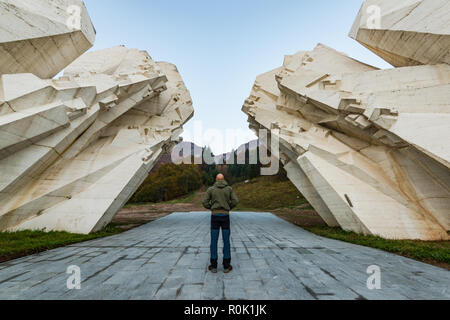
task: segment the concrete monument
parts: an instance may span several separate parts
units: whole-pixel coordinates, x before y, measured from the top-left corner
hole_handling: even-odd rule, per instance
[[[345,230],[392,239],[448,240],[450,227],[450,143],[450,85],[449,44],[450,7],[447,1],[399,1],[369,0],[363,6],[351,33],[356,39],[399,68],[379,70],[321,44],[312,51],[303,51],[286,57],[283,66],[258,77],[251,94],[242,108],[249,117],[250,126],[257,134],[260,129],[266,129],[279,138],[282,161],[291,179],[329,226],[340,226]],[[364,13],[369,5],[376,5],[380,9],[382,30],[373,30],[364,25]],[[441,42],[432,41],[437,34]],[[421,20],[424,16],[437,18]],[[420,32],[427,30],[433,33]]]
[[[193,116],[193,110],[191,98],[175,66],[169,63],[153,61],[147,52],[121,46],[87,53],[74,60],[92,45],[95,32],[81,1],[19,0],[21,1],[0,1],[0,30],[4,30],[19,17],[24,20],[14,28],[13,40],[0,32],[0,50],[8,50],[8,54],[0,53],[0,230],[55,230],[86,234],[101,229],[108,224],[144,180],[162,153],[179,141],[183,124]],[[75,3],[82,8],[80,29],[68,33],[60,20],[65,18],[65,8]],[[62,77],[50,79],[70,63]],[[42,49],[30,50],[35,44],[35,39]],[[16,41],[14,45],[4,41]]]

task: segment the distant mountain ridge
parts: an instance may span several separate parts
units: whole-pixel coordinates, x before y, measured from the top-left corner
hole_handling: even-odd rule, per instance
[[[243,153],[245,154],[246,152],[250,150],[254,150],[258,148],[260,144],[259,140],[253,140],[249,142],[244,144],[240,146],[235,150],[231,152],[225,153],[221,155],[215,156],[215,160],[216,164],[226,164],[232,158],[233,154],[236,158]]]
[[[203,158],[202,154],[204,149],[192,142],[187,141],[183,141],[173,148],[176,155],[176,161],[185,158],[189,158],[192,154],[194,157],[198,161]],[[260,144],[259,140],[253,140],[240,146],[235,150],[230,152],[215,156],[214,160],[216,164],[225,164],[232,157],[233,153],[236,157],[243,152],[256,149]],[[172,153],[170,154],[166,153],[161,156],[159,160],[155,165],[151,171],[154,172],[159,169],[162,165],[169,163],[173,163],[172,158]],[[190,153],[185,151],[190,150]]]

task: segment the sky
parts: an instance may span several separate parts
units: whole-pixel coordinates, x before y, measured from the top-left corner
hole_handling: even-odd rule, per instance
[[[322,43],[361,61],[380,68],[392,67],[347,35],[364,0],[229,0],[225,1],[213,0],[84,0],[97,32],[96,42],[91,51],[119,45],[146,50],[154,60],[171,62],[176,65],[193,99],[195,116],[185,127],[184,140],[191,140],[201,146],[209,145],[215,154],[229,152],[231,146],[236,147],[254,137],[248,128],[247,117],[241,110],[243,103],[249,95],[257,75],[281,66],[285,55],[305,50],[312,50],[318,43]],[[242,132],[239,137],[225,143],[211,134],[218,131],[224,134],[231,129]],[[202,135],[194,135],[194,127],[201,128]]]

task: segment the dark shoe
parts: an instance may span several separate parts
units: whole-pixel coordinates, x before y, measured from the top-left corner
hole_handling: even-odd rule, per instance
[[[217,267],[215,267],[211,265],[208,267],[208,270],[212,272],[213,273],[217,273]]]
[[[226,273],[226,274],[231,272],[233,269],[233,268],[231,265],[227,267],[224,267],[224,273]]]

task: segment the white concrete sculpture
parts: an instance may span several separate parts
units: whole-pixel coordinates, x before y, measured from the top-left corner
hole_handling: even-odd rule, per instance
[[[384,0],[366,0],[361,9],[350,33],[350,37],[356,40],[391,64],[396,67],[446,63],[450,65],[450,26],[449,22],[450,0],[404,0],[400,1]]]
[[[329,226],[339,226],[348,231],[394,239],[448,240],[450,227],[450,145],[447,140],[450,135],[450,65],[446,63],[379,70],[320,44],[312,51],[286,56],[283,66],[259,76],[248,99],[243,106],[243,111],[248,114],[250,127],[258,133],[261,128],[271,130],[280,140],[281,158],[290,179],[304,195]],[[421,16],[427,13],[422,11],[436,9],[427,1],[395,1],[397,8],[414,2]],[[431,49],[423,48],[422,52],[433,52],[433,62],[448,62],[444,57],[449,55],[448,44],[445,52],[437,52],[437,47]],[[438,23],[448,26],[450,21],[450,7],[442,3],[439,16],[447,20]],[[380,6],[382,12],[390,12],[389,1],[366,1]],[[397,22],[405,15],[411,18],[411,10],[395,11]],[[421,34],[404,39],[412,49],[416,38],[425,41]],[[382,57],[395,57],[390,46],[384,46]],[[414,61],[431,61],[415,52]],[[395,61],[402,60],[401,66],[406,59],[396,57]],[[356,25],[361,25],[361,13]],[[358,39],[365,32],[358,31]]]
[[[0,230],[55,230],[86,234],[101,229],[109,223],[117,212],[127,201],[147,176],[153,165],[162,153],[179,141],[182,125],[192,117],[193,110],[191,98],[175,66],[165,62],[154,62],[147,52],[118,47],[84,54],[67,68],[63,77],[56,79],[42,79],[37,76],[43,69],[44,75],[51,75],[60,71],[56,66],[26,66],[25,71],[37,73],[5,74],[3,68],[0,81]],[[72,1],[41,1],[29,0],[16,2],[38,12],[63,7]],[[0,55],[1,66],[7,64],[9,56]],[[59,33],[59,29],[54,30],[47,33]],[[52,59],[50,52],[47,58]],[[36,64],[44,63],[36,60]],[[0,23],[3,28],[3,18]]]
[[[86,8],[81,0],[0,0],[0,74],[25,73],[32,73],[43,79],[54,77],[65,67],[94,45],[95,38],[95,30],[89,17]]]

